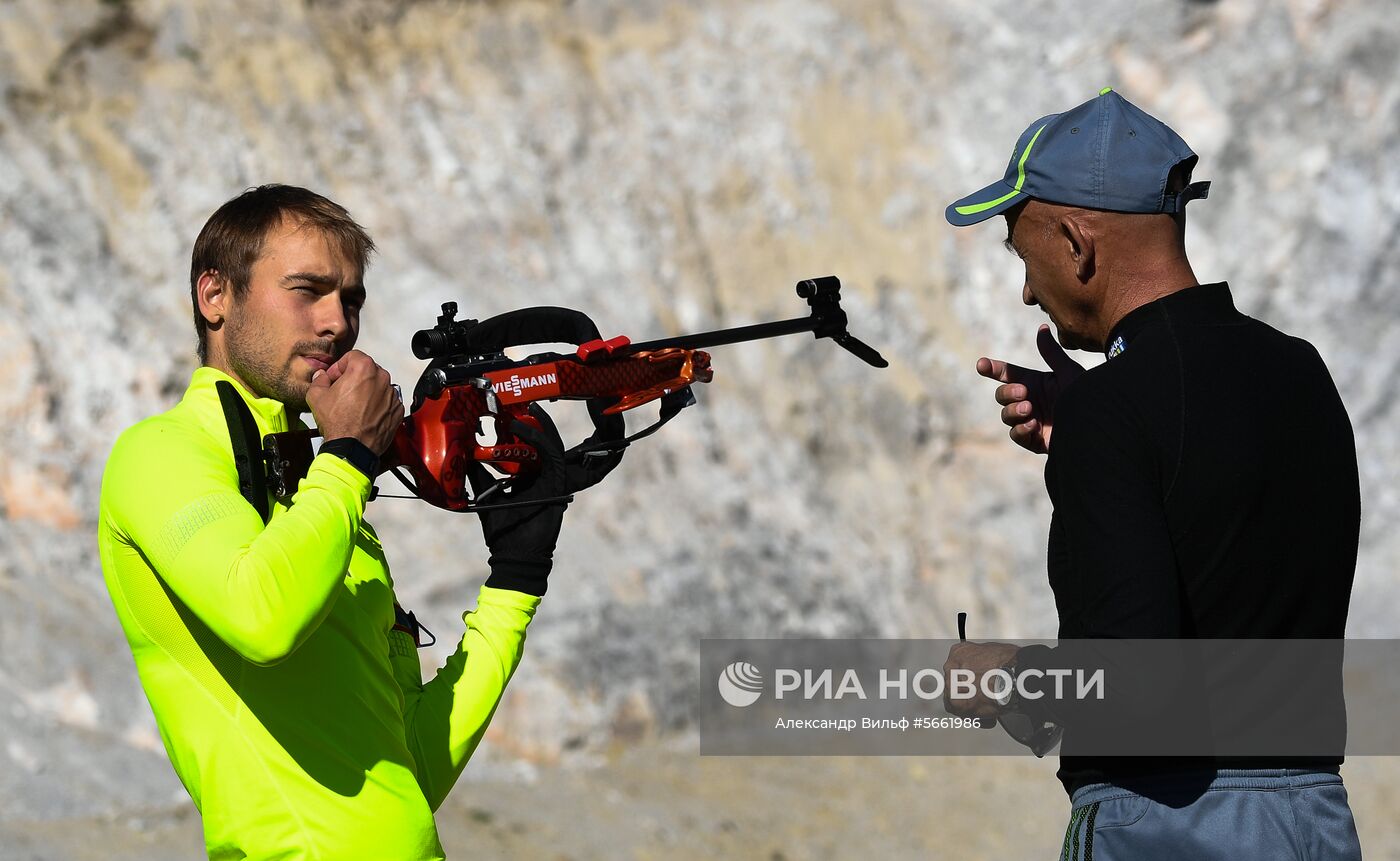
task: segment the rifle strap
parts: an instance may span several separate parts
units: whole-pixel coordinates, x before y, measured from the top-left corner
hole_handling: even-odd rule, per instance
[[[270,518],[265,467],[261,436],[250,409],[232,384],[224,380],[218,380],[216,385],[228,430],[238,476],[240,493],[257,511],[265,525]]]

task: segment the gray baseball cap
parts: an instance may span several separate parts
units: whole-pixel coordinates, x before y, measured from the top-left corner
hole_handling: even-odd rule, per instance
[[[1031,124],[1019,138],[1003,178],[947,206],[945,217],[955,227],[975,224],[999,214],[1029,198],[1072,206],[1135,213],[1173,213],[1181,211],[1189,200],[1208,197],[1209,181],[1196,182],[1175,193],[1168,191],[1168,177],[1179,164],[1191,169],[1198,157],[1174,131],[1106,86],[1098,96],[1068,111],[1043,117]]]

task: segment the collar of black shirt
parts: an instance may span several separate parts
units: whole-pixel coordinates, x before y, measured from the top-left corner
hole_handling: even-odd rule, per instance
[[[1138,307],[1123,317],[1111,330],[1106,343],[1106,355],[1111,359],[1128,349],[1133,339],[1146,328],[1156,323],[1163,323],[1169,320],[1196,323],[1222,323],[1239,316],[1227,282],[1216,282],[1183,289]],[[1122,343],[1115,347],[1121,337]]]

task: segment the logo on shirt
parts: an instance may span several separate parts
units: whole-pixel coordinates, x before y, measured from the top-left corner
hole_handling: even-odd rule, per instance
[[[1126,347],[1125,341],[1122,335],[1119,335],[1110,346],[1106,356],[1110,359],[1116,357],[1124,351]]]

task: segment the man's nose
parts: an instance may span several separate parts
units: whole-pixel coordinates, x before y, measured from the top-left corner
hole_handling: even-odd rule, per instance
[[[1023,291],[1022,295],[1023,303],[1027,305],[1037,305],[1038,303],[1035,298],[1030,289],[1028,280],[1023,283]]]
[[[318,304],[317,335],[339,341],[345,337],[350,331],[350,326],[344,305],[337,294],[333,293],[324,297]]]

